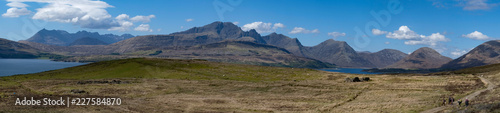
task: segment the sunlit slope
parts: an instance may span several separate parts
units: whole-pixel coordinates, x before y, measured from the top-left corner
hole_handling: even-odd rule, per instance
[[[206,79],[220,79],[246,81],[263,81],[286,80],[300,80],[317,77],[320,73],[319,71],[308,69],[270,67],[247,65],[220,63],[198,60],[182,60],[160,59],[137,58],[135,59],[130,59],[107,61],[100,62],[74,67],[64,69],[56,70],[33,74],[23,75],[19,75],[3,78],[4,79],[85,79],[96,79],[119,78],[153,78],[176,79],[189,79],[193,80]]]

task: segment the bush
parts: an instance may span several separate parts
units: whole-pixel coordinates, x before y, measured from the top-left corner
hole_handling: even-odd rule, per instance
[[[368,77],[363,77],[362,80],[365,81],[369,81],[371,79]]]
[[[358,78],[360,77],[355,77],[353,80],[353,82],[360,82],[362,81]]]

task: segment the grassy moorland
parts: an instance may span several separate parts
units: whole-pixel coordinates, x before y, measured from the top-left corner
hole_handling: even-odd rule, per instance
[[[441,98],[451,95],[461,97],[484,87],[483,83],[478,78],[471,74],[442,75],[438,76],[376,75],[361,75],[327,72],[308,69],[258,66],[220,63],[198,60],[180,60],[137,58],[131,59],[105,61],[69,68],[33,74],[4,77],[0,77],[0,111],[13,112],[166,112],[300,112],[418,112],[439,106]],[[46,97],[54,98],[63,97],[118,97],[122,99],[122,106],[73,106],[69,108],[58,106],[13,106],[17,97],[33,97],[37,98]],[[346,77],[370,77],[371,81],[361,82],[343,82]],[[91,81],[112,81],[117,79],[122,83],[87,83]],[[71,93],[73,89],[82,90],[86,93]]]

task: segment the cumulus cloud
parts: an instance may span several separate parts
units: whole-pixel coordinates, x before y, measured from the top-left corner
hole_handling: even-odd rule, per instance
[[[136,16],[130,19],[131,21],[136,22],[141,22],[146,23],[150,22],[151,18],[155,18],[155,15],[151,15],[147,16],[137,15],[139,16]]]
[[[312,30],[308,30],[304,28],[300,27],[296,27],[290,32],[288,33],[292,34],[296,34],[301,33],[305,34],[312,33],[319,33],[319,30],[317,29]]]
[[[488,36],[481,33],[482,32],[475,31],[471,33],[466,35],[465,34],[461,36],[464,37],[477,40],[487,40],[491,38],[489,37]]]
[[[187,19],[184,21],[189,22],[194,21],[194,19],[189,18],[191,19]]]
[[[138,31],[144,31],[151,32],[154,30],[150,29],[150,28],[149,24],[142,24],[140,25],[133,30]]]
[[[399,29],[393,32],[388,32],[386,35],[387,38],[397,39],[401,39],[405,40],[414,39],[422,38],[425,36],[421,35],[420,35],[410,29],[408,28],[410,27],[405,26],[401,26]],[[373,30],[372,31],[373,33]]]
[[[405,44],[410,45],[430,45],[431,47],[439,45],[438,44],[438,42],[444,42],[449,41],[449,39],[439,33],[433,33],[432,35],[428,36],[424,36],[417,40],[413,40],[405,41]]]
[[[439,33],[434,33],[429,36],[422,35],[418,34],[410,29],[409,27],[405,26],[401,26],[399,29],[393,32],[389,32],[386,34],[386,38],[397,39],[402,40],[406,40],[404,43],[407,45],[428,45],[432,47],[437,47],[435,46],[439,45],[439,42],[446,42],[450,40],[443,35]]]
[[[116,27],[113,27],[107,30],[111,31],[129,31],[130,29],[134,24],[132,22],[126,21],[122,21],[121,23],[120,21],[120,26]]]
[[[24,8],[28,7],[28,5],[20,2],[11,2],[7,4],[7,6],[12,7],[20,8]]]
[[[41,20],[56,22],[67,23],[78,25],[83,28],[97,29],[101,29],[116,30],[122,31],[126,28],[134,24],[131,22],[150,22],[150,18],[154,18],[154,15],[146,16],[138,16],[131,18],[128,16],[130,15],[122,14],[114,18],[108,13],[106,9],[108,8],[115,7],[103,1],[95,0],[7,0],[7,6],[11,7],[1,16],[6,17],[18,17],[24,15],[28,15],[32,13],[28,8],[30,6],[24,3],[28,2],[32,2],[36,3],[45,4],[41,7],[36,9],[33,16],[30,18]]]
[[[333,36],[335,38],[343,36],[346,36],[346,33],[335,32],[331,32],[327,34],[329,35],[327,36]]]
[[[449,53],[454,57],[459,57],[467,53],[469,51],[459,49],[456,49],[456,50]]]
[[[273,29],[284,28],[286,26],[284,24],[280,23],[275,23],[273,27]]]
[[[120,15],[115,18],[115,19],[120,20],[127,20],[131,17],[129,15],[125,14],[120,14]]]
[[[32,12],[30,11],[26,8],[18,8],[12,7],[14,8],[9,8],[6,13],[2,14],[3,17],[18,17],[24,15],[28,15]]]
[[[260,22],[255,22],[247,24],[245,24],[242,28],[242,30],[247,31],[253,29],[254,29],[259,33],[265,33],[274,32],[279,28],[284,28],[285,26],[284,24],[278,23],[273,24],[271,23],[266,23],[262,22],[258,21]]]
[[[486,2],[489,0],[465,0],[464,2],[466,3],[462,3],[464,7],[462,8],[465,10],[488,10],[492,8],[493,7],[497,6],[497,4],[489,3]]]
[[[382,31],[378,29],[372,29],[372,34],[377,35],[381,35],[389,33],[386,31]]]

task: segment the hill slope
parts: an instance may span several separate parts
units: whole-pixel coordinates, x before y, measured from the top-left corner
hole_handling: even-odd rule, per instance
[[[37,52],[40,51],[28,45],[12,41],[6,39],[0,38],[0,58],[37,58],[39,53]]]
[[[497,40],[493,41],[489,41],[482,44],[476,47],[472,50],[466,54],[442,66],[442,68],[453,69],[458,69],[470,67],[481,66],[485,65],[492,64],[500,63],[500,40]]]
[[[433,49],[428,47],[424,47],[415,51],[403,59],[393,64],[386,67],[387,68],[394,68],[413,69],[427,69],[438,68],[442,66],[444,64],[452,60],[453,59],[443,56]]]
[[[335,41],[332,39],[330,39],[323,42],[318,45],[311,47],[306,47],[307,53],[306,52],[306,57],[313,58],[321,61],[330,63],[335,64],[342,67],[374,67],[374,65],[370,62],[359,56],[357,52],[345,42],[341,41]]]
[[[273,33],[270,34],[262,37],[265,41],[267,44],[276,46],[282,48],[283,48],[291,52],[292,53],[297,56],[306,56],[303,51],[304,51],[305,48],[300,42],[297,38],[293,38],[293,39],[281,34]]]
[[[390,49],[386,49],[373,53],[362,52],[358,53],[360,56],[374,64],[376,66],[373,68],[382,68],[393,64],[408,56],[409,55],[398,50]]]

